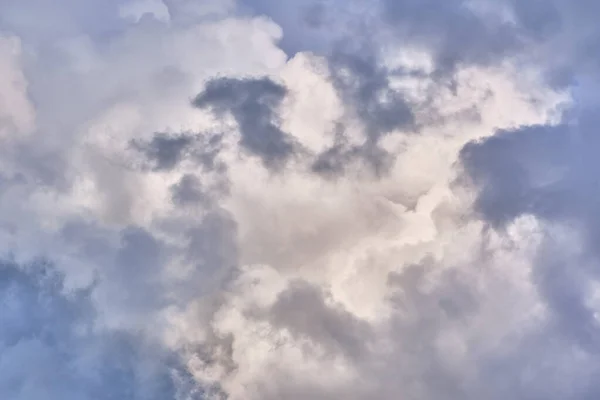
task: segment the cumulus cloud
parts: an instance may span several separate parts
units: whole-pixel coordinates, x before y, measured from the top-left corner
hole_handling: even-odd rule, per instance
[[[156,0],[66,1],[52,7],[40,0],[19,0],[0,3],[0,293],[0,398],[37,399],[356,399],[597,399],[599,313],[600,308],[597,240],[600,232],[596,152],[598,43],[594,1],[387,1]]]

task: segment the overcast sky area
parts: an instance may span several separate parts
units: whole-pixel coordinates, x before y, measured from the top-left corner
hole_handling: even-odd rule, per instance
[[[600,1],[589,0],[0,0],[0,400],[594,400],[600,398],[600,55]]]

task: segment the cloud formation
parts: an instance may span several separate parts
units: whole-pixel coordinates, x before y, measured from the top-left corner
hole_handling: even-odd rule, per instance
[[[597,49],[600,33],[593,17],[598,6],[592,1],[393,1],[151,0],[67,1],[50,8],[40,0],[1,2],[0,8],[0,398],[20,399],[250,400],[303,399],[594,399],[598,397],[599,238],[597,163]]]
[[[275,166],[286,160],[292,153],[294,149],[292,141],[276,125],[277,108],[286,94],[285,88],[267,78],[248,80],[222,78],[217,80],[212,80],[207,83],[205,88],[193,101],[194,106],[201,109],[208,109],[223,117],[226,112],[230,112],[239,126],[241,138],[239,142],[240,146],[258,157],[268,166]]]

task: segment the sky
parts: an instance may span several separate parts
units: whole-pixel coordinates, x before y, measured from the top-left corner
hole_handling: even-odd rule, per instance
[[[600,398],[600,157],[600,91],[600,28],[597,23],[600,2],[583,0],[0,0],[0,398],[15,400],[482,400],[590,400]]]

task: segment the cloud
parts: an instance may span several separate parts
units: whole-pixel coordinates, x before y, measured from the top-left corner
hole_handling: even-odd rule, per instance
[[[275,108],[279,106],[285,94],[285,88],[266,78],[247,80],[221,78],[208,82],[205,88],[193,101],[193,105],[198,108],[211,110],[221,116],[229,111],[239,125],[241,138],[240,145],[249,152],[259,157],[266,165],[275,167],[288,159],[294,153],[294,144],[285,132],[281,131],[277,125]]]
[[[350,357],[358,357],[363,352],[368,340],[369,329],[367,325],[358,320],[354,319],[353,315],[326,304],[325,296],[321,293],[319,289],[304,282],[291,282],[288,288],[278,296],[277,300],[269,311],[275,327],[283,327],[290,331],[291,335],[305,335],[311,340],[324,346],[332,347]]]
[[[155,168],[159,170],[171,169],[176,166],[183,156],[183,152],[190,144],[192,139],[189,136],[181,135],[174,137],[170,137],[155,135],[145,149],[143,145],[138,145],[150,160],[154,161],[156,165]]]
[[[299,399],[532,399],[596,398],[598,393],[598,236],[595,128],[597,124],[595,3],[561,1],[370,1],[366,2],[245,0],[237,2],[176,0],[64,3],[51,9],[37,0],[3,2],[0,6],[0,259],[0,382],[0,397],[20,399]]]
[[[331,64],[332,74],[334,81],[334,85],[338,87],[344,97],[351,99],[357,114],[365,124],[365,132],[369,139],[376,142],[379,136],[396,129],[409,128],[414,122],[414,117],[410,106],[401,93],[390,88],[388,72],[379,67],[376,60],[361,56],[340,54],[334,57]]]
[[[183,206],[207,202],[208,200],[202,190],[201,184],[198,179],[198,178],[192,175],[185,175],[181,178],[180,182],[172,186],[173,200],[176,204]]]
[[[597,251],[594,244],[597,239],[597,227],[594,178],[591,172],[596,167],[593,154],[597,146],[595,135],[596,117],[586,111],[576,116],[576,122],[550,126],[530,126],[507,132],[500,132],[494,137],[479,143],[472,143],[463,149],[463,162],[470,176],[479,188],[477,206],[483,217],[496,225],[503,225],[526,213],[558,224],[573,225],[578,239],[576,246],[579,256],[567,259],[556,254],[542,258],[536,268],[539,289],[556,315],[560,329],[583,347],[596,352],[594,333],[597,328],[594,309],[590,306],[585,282],[596,282]]]
[[[521,44],[517,29],[499,16],[493,14],[486,17],[478,14],[476,9],[467,2],[460,0],[444,2],[434,0],[422,2],[410,0],[406,1],[383,1],[382,9],[386,18],[395,28],[402,37],[433,48],[440,68],[451,68],[457,63],[486,63],[502,57]]]
[[[103,399],[128,397],[137,399],[182,398],[202,398],[201,389],[192,383],[187,388],[177,383],[178,378],[183,382],[188,378],[184,370],[168,352],[148,343],[144,343],[125,332],[108,332],[94,324],[96,310],[89,296],[89,291],[65,292],[61,276],[52,266],[40,261],[27,265],[17,265],[10,261],[3,261],[0,268],[2,323],[0,331],[0,344],[2,351],[0,362],[0,392],[3,397],[18,399],[46,398],[51,399]]]
[[[462,152],[462,162],[471,178],[480,188],[477,205],[485,219],[497,224],[503,224],[526,212],[555,222],[573,219],[589,226],[589,233],[593,235],[593,227],[597,224],[590,219],[595,213],[595,189],[593,173],[595,163],[593,154],[597,146],[595,135],[596,118],[593,114],[586,112],[572,122],[565,122],[558,125],[542,125],[526,126],[515,130],[498,132],[494,137],[467,145]]]

